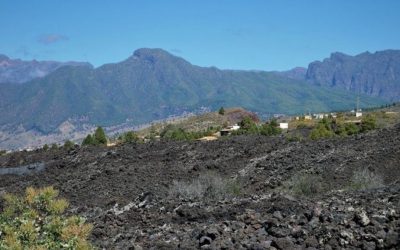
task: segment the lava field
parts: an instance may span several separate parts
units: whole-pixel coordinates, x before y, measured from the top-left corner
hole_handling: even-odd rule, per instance
[[[30,186],[39,187],[51,185],[60,190],[60,194],[72,203],[68,212],[86,217],[94,226],[90,240],[100,249],[400,249],[400,124],[393,127],[353,136],[315,141],[288,141],[283,135],[274,137],[252,136],[234,136],[208,142],[197,142],[156,141],[147,143],[134,143],[108,147],[77,147],[69,150],[59,149],[55,150],[11,153],[0,157],[0,195],[7,192],[20,193]],[[200,197],[185,197],[173,188],[181,185],[183,189],[203,176],[225,183],[233,183],[232,193]],[[370,178],[377,186],[357,187],[357,176]],[[218,185],[212,185],[203,193],[214,192]],[[312,193],[298,193],[304,188]]]

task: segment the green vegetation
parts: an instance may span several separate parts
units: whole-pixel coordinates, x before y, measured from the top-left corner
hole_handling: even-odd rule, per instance
[[[236,135],[247,135],[251,134],[256,135],[263,135],[267,136],[276,135],[282,133],[282,129],[280,129],[278,124],[276,120],[272,120],[268,123],[262,124],[264,125],[259,126],[249,117],[245,117],[239,124],[241,128],[231,134]]]
[[[336,136],[334,135],[345,136],[352,135],[369,131],[377,128],[377,124],[376,119],[373,115],[369,114],[363,117],[360,124],[358,124],[352,121],[344,121],[343,118],[331,119],[333,118],[324,118],[320,121],[319,121],[310,134],[310,138],[314,140],[324,138],[330,138]]]
[[[338,125],[337,123],[337,128],[335,132],[337,134],[341,136],[353,135],[359,133],[360,131],[360,127],[353,123],[339,123]]]
[[[14,195],[8,194],[4,196],[5,206],[3,211],[0,216],[0,249],[20,250],[27,249],[34,249],[38,250],[51,249],[79,249],[84,250],[93,248],[87,240],[92,229],[92,225],[86,223],[83,218],[76,216],[65,216],[64,212],[68,206],[68,202],[64,199],[58,199],[59,192],[51,187],[41,188],[42,189],[27,188],[24,197],[19,197]]]
[[[0,150],[0,156],[6,155],[7,151],[5,150]]]
[[[274,119],[267,123],[263,124],[259,129],[259,133],[262,135],[268,136],[277,135],[282,133],[282,130],[279,126],[276,120]]]
[[[98,145],[106,145],[107,143],[107,138],[104,131],[102,127],[97,127],[97,128],[94,134],[94,139]]]
[[[362,118],[361,127],[361,132],[364,132],[378,128],[377,127],[376,122],[376,118],[372,115],[370,114],[368,114]]]
[[[102,127],[97,127],[97,128],[94,134],[92,135],[90,134],[86,136],[82,143],[82,146],[91,145],[97,146],[100,145],[106,145],[107,143],[107,138],[104,131]]]
[[[67,139],[64,143],[63,147],[68,150],[72,149],[75,145],[72,141],[68,140]]]
[[[224,115],[225,113],[225,109],[222,107],[221,107],[218,112],[220,115]]]
[[[139,140],[139,138],[137,134],[133,131],[130,131],[125,133],[120,136],[119,137],[118,139],[124,143],[129,143],[138,142]]]
[[[374,111],[380,109],[385,109],[397,106],[398,104],[399,106],[399,103],[393,102],[394,103],[384,104],[379,106],[363,109],[366,111]]]
[[[239,123],[240,129],[236,131],[236,134],[257,134],[259,133],[259,129],[256,123],[249,117],[246,117]]]
[[[299,122],[296,127],[298,129],[302,129],[307,128],[310,126],[308,125],[302,121],[303,122]]]
[[[299,133],[295,132],[297,133],[293,133],[289,134],[289,133],[285,135],[286,139],[290,142],[297,142],[295,141],[299,142],[304,140],[303,136]]]
[[[333,130],[332,129],[332,122],[330,119],[324,118],[316,125],[316,127],[311,131],[310,138],[314,140],[322,138],[330,138],[334,136],[335,134]]]
[[[89,145],[96,145],[95,141],[91,134],[88,134],[85,138],[82,143],[82,146]]]
[[[156,136],[159,136],[159,133],[156,128],[154,124],[152,124],[149,130],[149,133],[144,137],[147,139],[151,140],[155,140]]]
[[[219,128],[210,127],[206,130],[202,131],[187,131],[180,127],[170,124],[169,124],[162,130],[160,134],[161,138],[165,139],[176,140],[195,140],[201,138],[205,136],[209,136],[219,130]]]
[[[41,148],[45,151],[49,150],[49,148],[48,144],[43,144],[45,145]]]
[[[58,145],[55,143],[51,144],[51,145],[50,149],[53,150],[57,150],[58,149]]]

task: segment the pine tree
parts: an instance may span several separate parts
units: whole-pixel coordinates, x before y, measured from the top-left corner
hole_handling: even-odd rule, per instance
[[[218,112],[220,115],[224,115],[225,113],[225,111],[223,107],[221,107]]]
[[[106,145],[107,143],[107,139],[104,131],[102,127],[98,126],[94,134],[94,138],[96,145]]]
[[[95,145],[95,141],[91,134],[88,134],[85,138],[82,143],[82,146],[89,145]]]

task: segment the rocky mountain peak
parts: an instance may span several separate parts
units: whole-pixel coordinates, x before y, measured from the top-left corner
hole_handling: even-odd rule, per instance
[[[170,58],[174,57],[173,55],[162,49],[156,48],[143,48],[135,50],[132,57],[136,59],[148,60],[152,61],[164,58]]]
[[[331,53],[330,57],[325,59],[324,62],[329,61],[333,62],[337,61],[341,62],[351,58],[351,56],[343,53],[341,52],[333,52],[335,53]]]
[[[366,94],[372,96],[377,96],[392,101],[400,100],[400,50],[386,50],[373,53],[367,52],[362,53],[355,56],[351,56],[338,52],[332,53],[330,57],[323,60],[314,62],[309,65],[305,78],[308,81],[317,85],[322,85],[333,87],[337,87],[359,93]]]

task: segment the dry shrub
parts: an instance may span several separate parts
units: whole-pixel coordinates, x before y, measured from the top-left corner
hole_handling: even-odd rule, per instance
[[[384,182],[381,176],[378,175],[371,171],[366,168],[358,171],[354,172],[350,185],[350,189],[357,190],[361,190],[372,189],[382,187],[384,186]]]
[[[318,176],[319,175],[305,174],[298,174],[300,175],[295,175],[290,179],[284,183],[284,188],[291,193],[292,193],[299,196],[313,196],[321,193],[325,191],[325,186],[324,188],[322,177]]]
[[[205,173],[207,174],[202,174],[197,178],[190,181],[175,181],[174,180],[169,192],[170,197],[179,198],[187,200],[220,200],[231,197],[236,196],[240,194],[240,186],[237,181],[224,179],[220,176],[213,173]]]

